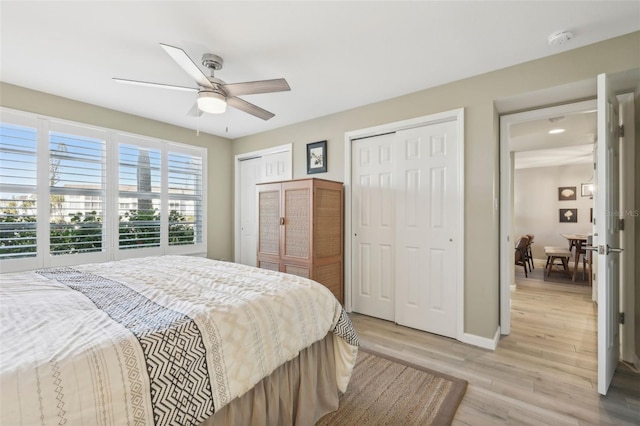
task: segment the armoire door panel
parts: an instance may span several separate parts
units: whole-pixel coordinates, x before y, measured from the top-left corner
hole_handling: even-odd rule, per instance
[[[314,226],[313,230],[314,254],[317,257],[324,258],[334,256],[341,256],[343,251],[343,234],[342,221],[335,219],[343,215],[343,194],[342,190],[317,187],[314,193],[314,205],[313,210]]]
[[[286,273],[306,278],[311,278],[311,272],[309,266],[304,266],[293,264],[283,263],[282,267],[282,271]]]
[[[275,271],[279,271],[280,270],[280,266],[279,262],[270,262],[262,260],[258,262],[258,267],[264,269]]]
[[[258,204],[259,218],[258,229],[259,237],[258,252],[262,254],[276,255],[280,255],[280,192],[277,188],[276,190],[265,190],[258,193]]]
[[[309,188],[284,189],[284,239],[283,256],[304,259],[309,259],[310,255],[310,235],[311,225],[310,221],[311,213],[310,204],[311,194]]]

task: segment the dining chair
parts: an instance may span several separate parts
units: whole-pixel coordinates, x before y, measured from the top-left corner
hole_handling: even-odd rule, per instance
[[[529,242],[529,238],[526,236],[520,236],[516,242],[515,247],[515,265],[523,266],[525,275],[525,277],[528,277],[528,270],[527,249]]]
[[[535,236],[534,234],[526,234],[526,235],[529,239],[529,241],[526,250],[527,259],[529,264],[529,268],[530,272],[535,268],[534,265],[532,251],[532,246]]]

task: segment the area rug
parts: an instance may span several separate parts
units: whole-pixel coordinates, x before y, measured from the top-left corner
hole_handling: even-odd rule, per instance
[[[447,425],[451,423],[467,388],[467,381],[444,374],[369,350],[360,348],[358,359],[346,393],[341,396],[339,409],[322,417],[316,425]]]
[[[575,281],[572,281],[572,270],[570,267],[568,273],[561,270],[552,270],[551,274],[547,276],[547,271],[543,270],[544,281],[549,282],[554,282],[567,284],[582,285],[589,286],[588,275],[583,278],[583,272],[581,267],[577,272]]]

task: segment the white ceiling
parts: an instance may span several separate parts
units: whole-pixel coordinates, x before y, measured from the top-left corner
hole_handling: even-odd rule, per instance
[[[0,77],[1,81],[229,138],[248,135],[330,114],[554,54],[640,30],[640,1],[434,1],[384,2],[298,1],[288,2],[98,1],[4,1],[0,1]],[[285,77],[293,90],[287,92],[246,96],[246,100],[277,114],[267,122],[230,108],[224,115],[204,115],[199,119],[186,115],[196,99],[192,93],[116,84],[113,77],[189,86],[194,83],[159,46],[160,42],[183,48],[199,66],[202,53],[214,53],[224,58],[224,68],[215,75],[228,83]],[[571,30],[576,37],[562,46],[548,46],[547,36],[561,30]]]
[[[593,151],[594,143],[597,137],[597,111],[588,111],[555,116],[550,119],[532,120],[511,125],[509,136],[510,147],[514,154],[514,165],[515,169],[538,167],[545,167],[589,163],[593,162]],[[563,129],[563,133],[550,134],[549,131],[555,129]]]
[[[516,152],[514,154],[514,169],[520,169],[542,167],[547,167],[562,166],[578,164],[588,164],[594,162],[593,154],[594,144],[587,144],[585,145],[577,145],[548,149],[544,149]]]

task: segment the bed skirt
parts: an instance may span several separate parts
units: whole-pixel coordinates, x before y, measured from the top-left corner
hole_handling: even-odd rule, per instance
[[[201,426],[239,425],[313,425],[324,415],[337,409],[339,402],[339,393],[336,378],[336,368],[334,350],[333,333],[329,333],[326,337],[300,352],[299,356],[282,365],[246,393],[230,402],[205,421]]]

